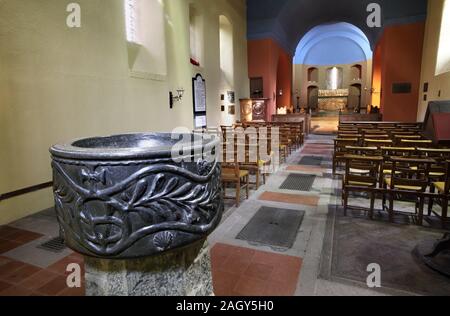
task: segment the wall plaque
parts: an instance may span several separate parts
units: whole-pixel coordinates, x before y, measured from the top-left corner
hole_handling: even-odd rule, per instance
[[[193,79],[193,86],[194,110],[194,114],[199,114],[203,113],[206,114],[206,84],[201,74],[197,74]]]

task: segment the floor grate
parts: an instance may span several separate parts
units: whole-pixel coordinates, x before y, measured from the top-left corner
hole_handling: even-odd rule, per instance
[[[289,210],[276,208],[262,207],[239,234],[236,238],[240,240],[244,240],[253,243],[282,248],[286,249],[290,249],[294,244],[301,226],[305,213],[304,211]]]
[[[55,238],[50,240],[38,246],[37,248],[52,252],[57,253],[59,253],[66,249],[66,247],[63,239],[59,237],[57,237]]]
[[[323,161],[323,157],[311,156],[305,156],[300,160],[299,165],[314,166],[321,166],[321,165]]]
[[[316,175],[308,175],[294,174],[290,174],[280,187],[280,189],[285,190],[302,191],[307,192],[311,191],[311,190],[316,179]]]

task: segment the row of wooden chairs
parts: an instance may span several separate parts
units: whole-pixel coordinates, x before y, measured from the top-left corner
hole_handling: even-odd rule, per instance
[[[230,196],[224,195],[225,199],[234,199],[239,207],[241,200],[241,193],[245,190],[245,195],[248,200],[250,187],[253,186],[258,189],[261,183],[266,184],[267,176],[273,168],[274,162],[285,162],[288,156],[294,150],[302,146],[304,142],[303,123],[294,123],[292,124],[259,124],[256,126],[237,124],[233,126],[222,126],[219,128],[209,128],[193,131],[197,133],[206,133],[216,135],[222,139],[222,153],[223,157],[222,168],[222,182],[225,195],[225,189],[230,186],[235,188],[235,196]],[[276,152],[272,151],[272,146],[279,146],[279,157],[275,157]],[[252,182],[250,176],[254,176],[256,181]],[[255,127],[253,131],[248,127]],[[261,134],[261,128],[265,128]],[[263,151],[267,148],[267,152]]]
[[[348,203],[349,193],[355,191],[369,193],[370,200],[369,217],[373,218],[376,195],[382,194],[383,210],[388,212],[390,221],[394,221],[394,215],[401,212],[394,210],[394,200],[405,197],[412,198],[415,203],[415,213],[418,225],[422,225],[424,217],[424,207],[426,199],[428,199],[428,216],[435,215],[440,219],[444,228],[448,220],[448,204],[450,196],[450,160],[442,160],[430,158],[412,158],[405,156],[383,156],[345,155],[345,175],[343,179],[343,190],[342,197],[345,215],[349,207]],[[434,211],[433,206],[435,202],[440,206],[441,212]]]

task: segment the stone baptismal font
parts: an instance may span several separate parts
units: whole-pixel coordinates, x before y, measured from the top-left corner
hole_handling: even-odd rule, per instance
[[[54,181],[54,194],[57,216],[63,237],[68,247],[85,256],[85,272],[86,294],[91,296],[114,295],[128,296],[213,295],[210,257],[206,239],[220,223],[223,211],[223,200],[220,179],[221,170],[215,154],[220,140],[200,135],[187,135],[151,134],[130,134],[99,138],[91,138],[53,146],[51,150]]]

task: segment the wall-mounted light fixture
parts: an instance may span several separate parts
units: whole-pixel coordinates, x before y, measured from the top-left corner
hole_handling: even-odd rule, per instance
[[[178,102],[182,100],[185,90],[182,88],[180,88],[176,90],[176,96],[171,90],[169,93],[170,104],[170,108],[172,109],[175,102]]]

